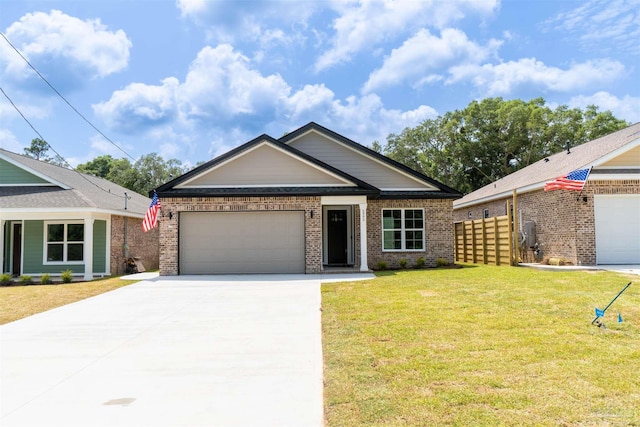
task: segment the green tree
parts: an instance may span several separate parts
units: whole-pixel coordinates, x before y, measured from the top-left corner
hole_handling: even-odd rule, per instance
[[[475,190],[545,157],[564,149],[566,145],[575,146],[622,128],[628,125],[624,120],[616,119],[610,111],[599,112],[597,106],[590,106],[584,111],[562,105],[553,110],[546,106],[544,98],[536,98],[530,101],[514,100],[505,101],[501,98],[488,98],[480,101],[472,101],[466,108],[447,113],[434,119],[428,119],[414,128],[406,128],[398,135],[393,134],[388,137],[383,152],[392,158],[465,193]]]
[[[116,160],[110,155],[102,155],[88,162],[83,164],[79,164],[76,169],[81,172],[93,175],[98,177],[107,179],[111,171],[115,164]]]
[[[185,169],[177,159],[165,160],[156,153],[150,153],[141,157],[133,164],[127,159],[123,158],[119,159],[115,159],[109,155],[100,156],[86,163],[78,165],[77,170],[107,179],[130,190],[146,195],[151,191],[174,177],[178,176],[185,172]]]
[[[37,160],[46,161],[50,160],[50,157],[48,156],[49,144],[44,140],[40,138],[36,138],[31,141],[30,147],[23,149],[26,156],[33,158]]]

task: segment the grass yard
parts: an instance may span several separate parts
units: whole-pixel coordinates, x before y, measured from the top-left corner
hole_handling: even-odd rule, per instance
[[[606,272],[565,272],[543,271],[526,268],[466,265],[461,269],[386,272],[369,281],[322,285],[323,325],[323,347],[325,363],[325,413],[328,427],[348,426],[640,426],[640,277]],[[634,282],[605,314],[606,329],[591,326],[595,307],[603,308],[629,281]],[[618,312],[623,316],[623,323],[617,323]]]
[[[0,287],[0,325],[26,317],[31,315],[93,296],[131,284],[136,281],[128,281],[116,277],[86,282],[71,283],[67,284],[14,286]]]

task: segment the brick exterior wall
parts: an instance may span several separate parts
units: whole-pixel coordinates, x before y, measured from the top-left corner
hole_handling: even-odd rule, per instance
[[[450,263],[454,263],[454,239],[452,207],[452,200],[446,199],[428,199],[426,200],[370,200],[367,207],[368,259],[369,269],[375,268],[379,261],[385,261],[390,268],[399,268],[398,261],[403,258],[408,261],[408,266],[413,266],[418,258],[425,258],[425,266],[435,266],[437,257],[445,259]],[[382,209],[392,209],[411,208],[423,208],[425,213],[425,250],[418,252],[386,252],[382,250]]]
[[[111,274],[121,275],[125,273],[125,261],[128,256],[132,256],[139,257],[141,262],[147,270],[156,270],[159,266],[159,229],[156,228],[145,233],[142,229],[142,219],[112,215],[111,220],[111,252],[110,256],[111,266]],[[126,229],[126,239],[127,247],[125,250],[125,227]]]
[[[322,265],[322,213],[320,197],[297,197],[212,197],[190,198],[163,198],[162,203],[163,216],[160,221],[160,275],[177,275],[179,271],[179,246],[178,225],[181,212],[235,212],[258,211],[305,211],[305,245],[306,249],[305,258],[305,273],[320,273]],[[173,214],[172,218],[168,218],[169,212]],[[312,219],[311,215],[312,210],[314,214]]]
[[[522,222],[535,221],[537,240],[542,250],[542,258],[557,257],[564,258],[576,265],[594,265],[596,261],[594,195],[625,194],[640,194],[640,180],[612,180],[608,181],[588,181],[579,199],[577,192],[562,190],[546,192],[539,190],[517,195],[518,211],[522,213]],[[505,215],[507,201],[512,201],[510,197],[482,204],[461,208],[454,211],[455,222],[468,219],[471,211],[471,219],[483,218],[483,209],[489,209],[490,217]],[[524,262],[533,262],[534,258],[531,249],[527,249],[521,257]]]
[[[437,258],[443,258],[453,263],[453,235],[452,200],[398,200],[378,201],[370,200],[367,207],[368,255],[368,268],[373,269],[380,260],[386,261],[390,267],[398,267],[397,261],[401,258],[407,259],[410,266],[414,265],[417,258],[424,257],[427,266],[435,266]],[[163,216],[160,220],[160,275],[177,275],[179,271],[179,240],[178,229],[180,212],[227,212],[292,210],[305,211],[305,233],[306,237],[305,270],[307,274],[320,273],[322,269],[322,211],[320,197],[210,197],[212,198],[163,198],[162,207]],[[383,208],[423,208],[425,212],[425,229],[426,250],[419,252],[382,252],[381,217]],[[358,206],[354,206],[355,218],[355,265],[360,266],[360,215]],[[170,211],[173,214],[171,220],[168,216]],[[313,218],[310,211],[314,212]]]

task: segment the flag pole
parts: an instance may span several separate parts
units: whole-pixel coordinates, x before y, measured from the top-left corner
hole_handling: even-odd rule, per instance
[[[613,299],[603,310],[602,309],[603,316],[606,311],[621,294],[631,285],[631,282],[629,282]],[[599,317],[603,317],[597,315],[593,320],[591,323],[592,325]]]
[[[588,173],[587,174],[584,184],[581,189],[579,194],[578,195],[576,200],[579,201],[582,193],[587,181],[592,169],[593,169],[593,166],[591,166]]]

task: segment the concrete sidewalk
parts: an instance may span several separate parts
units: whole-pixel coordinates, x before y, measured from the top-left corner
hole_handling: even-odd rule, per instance
[[[160,278],[142,282],[8,324],[0,327],[0,426],[271,426],[320,427],[323,423],[322,351],[321,342],[320,279],[307,276],[215,277]]]

